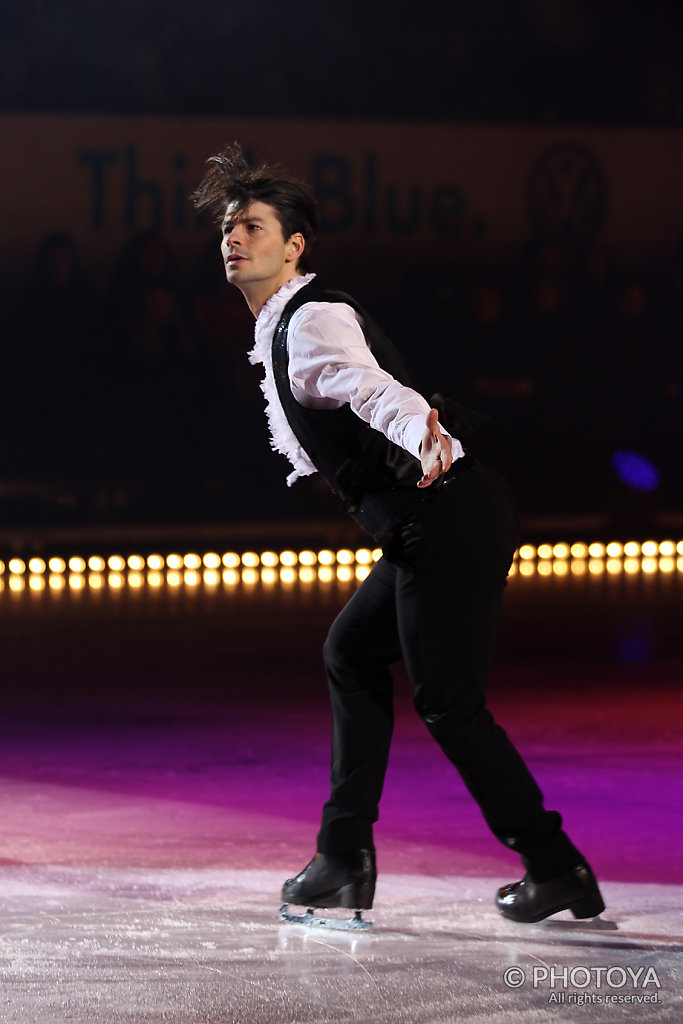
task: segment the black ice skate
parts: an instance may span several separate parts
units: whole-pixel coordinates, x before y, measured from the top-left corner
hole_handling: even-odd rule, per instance
[[[376,881],[376,868],[374,851],[359,850],[344,856],[317,853],[313,859],[295,878],[287,880],[283,886],[281,896],[283,903],[279,915],[283,921],[317,927],[339,928],[347,930],[368,930],[372,924],[362,919],[362,910],[372,908]],[[355,910],[354,917],[348,921],[314,916],[314,908],[341,908]],[[290,903],[309,907],[305,915],[290,914],[288,908]]]

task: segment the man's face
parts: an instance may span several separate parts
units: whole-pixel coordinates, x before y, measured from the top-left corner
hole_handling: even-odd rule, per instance
[[[242,210],[235,209],[235,203],[228,206],[222,226],[222,239],[221,248],[227,280],[242,290],[253,288],[266,291],[272,286],[274,292],[278,289],[287,270],[291,265],[290,247],[284,237],[282,227],[273,207],[261,201],[255,201]]]

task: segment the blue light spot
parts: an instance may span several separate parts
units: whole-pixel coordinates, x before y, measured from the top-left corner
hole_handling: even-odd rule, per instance
[[[627,486],[638,491],[649,492],[655,490],[660,484],[660,472],[646,457],[637,452],[621,450],[614,453],[611,459],[611,466],[618,479]]]

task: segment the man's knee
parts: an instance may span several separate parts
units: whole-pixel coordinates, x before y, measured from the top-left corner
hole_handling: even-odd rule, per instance
[[[456,742],[460,746],[465,746],[473,742],[477,742],[483,733],[495,726],[493,718],[487,708],[483,699],[479,699],[443,705],[433,702],[425,705],[416,699],[415,705],[418,712],[431,734],[440,744]]]
[[[323,658],[325,667],[329,675],[336,678],[348,671],[352,671],[356,660],[354,656],[353,647],[346,632],[338,627],[335,622],[329,630],[323,646]]]
[[[386,655],[385,651],[372,643],[372,637],[362,633],[350,632],[333,624],[323,645],[323,657],[326,673],[331,686],[338,691],[353,692],[357,690],[384,689],[391,684],[390,665],[395,658]]]

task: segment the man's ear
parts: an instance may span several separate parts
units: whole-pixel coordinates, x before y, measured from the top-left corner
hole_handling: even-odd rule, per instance
[[[288,262],[298,262],[304,251],[305,247],[305,240],[302,234],[297,232],[291,235],[287,241],[286,250],[286,258]]]

